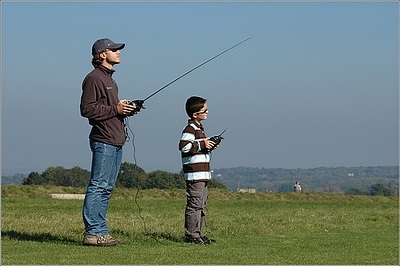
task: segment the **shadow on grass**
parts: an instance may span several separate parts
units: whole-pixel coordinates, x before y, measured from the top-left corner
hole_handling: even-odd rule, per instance
[[[13,230],[8,231],[1,231],[1,238],[7,238],[15,240],[24,241],[46,242],[53,243],[64,244],[77,245],[81,246],[82,242],[74,239],[53,235],[50,233],[26,233],[20,232]],[[169,233],[144,232],[143,235],[149,237],[157,242],[161,244],[166,245],[163,241],[167,240],[168,241],[179,243],[184,242],[184,238],[179,238]]]
[[[144,237],[148,237],[161,244],[164,244],[163,240],[164,241],[168,241],[177,243],[181,243],[184,242],[184,237],[179,237],[171,233],[165,232],[155,232],[146,230],[138,234],[139,233],[132,233],[119,229],[113,229],[111,232],[112,235],[116,234],[118,236],[123,236],[128,237],[132,239],[137,239],[137,238],[141,239]]]
[[[159,240],[162,239],[174,242],[179,243],[183,242],[185,240],[183,238],[179,238],[168,233],[161,233],[149,232],[145,232],[144,235],[152,238],[158,242],[161,243],[163,243]]]
[[[1,231],[1,235],[3,239],[3,237],[7,237],[11,239],[25,241],[47,242],[57,243],[70,244],[77,244],[81,245],[81,242],[79,242],[74,239],[57,236],[53,235],[49,233],[34,233],[34,234],[18,232],[19,231],[10,230],[12,231]]]

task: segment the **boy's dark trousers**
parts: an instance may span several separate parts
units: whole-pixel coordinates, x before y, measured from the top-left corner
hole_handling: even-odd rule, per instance
[[[185,214],[185,238],[198,238],[203,236],[202,230],[205,224],[206,208],[207,201],[208,195],[208,182],[194,181],[186,181],[186,192],[187,200]]]

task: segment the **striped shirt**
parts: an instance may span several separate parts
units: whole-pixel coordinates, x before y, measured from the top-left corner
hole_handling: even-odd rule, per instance
[[[182,163],[184,175],[185,180],[206,181],[211,180],[210,163],[210,152],[205,148],[205,144],[203,139],[207,138],[206,137],[203,126],[192,120],[189,120],[188,125],[183,129],[181,137],[179,144],[179,149],[181,152]]]

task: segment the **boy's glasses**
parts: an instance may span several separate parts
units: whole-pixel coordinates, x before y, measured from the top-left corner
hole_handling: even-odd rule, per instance
[[[196,114],[200,115],[201,114],[207,114],[208,112],[208,110],[206,109],[203,111],[196,112]]]

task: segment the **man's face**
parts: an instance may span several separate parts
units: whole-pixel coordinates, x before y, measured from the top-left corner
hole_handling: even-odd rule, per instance
[[[119,64],[120,62],[120,50],[110,50],[108,49],[100,54],[104,58],[103,63],[106,67],[111,67],[116,64]]]

